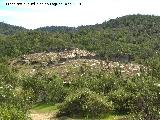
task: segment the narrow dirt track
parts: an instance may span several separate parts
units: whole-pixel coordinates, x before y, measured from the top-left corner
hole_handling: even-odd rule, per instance
[[[54,113],[31,113],[30,116],[32,120],[49,120],[53,117]]]

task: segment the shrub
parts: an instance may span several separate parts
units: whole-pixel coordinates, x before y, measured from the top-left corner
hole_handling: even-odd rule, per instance
[[[133,119],[144,120],[156,120],[160,119],[160,113],[159,109],[160,99],[158,81],[160,80],[149,76],[144,76],[142,77],[137,79],[136,84],[134,88],[134,89],[138,91],[135,91],[134,94],[134,98],[132,100],[132,104],[130,104],[130,105],[132,116]]]
[[[3,64],[0,63],[0,82],[4,84],[9,84],[13,86],[11,87],[15,87],[17,85],[18,81],[18,79],[14,71],[11,70],[7,65]]]
[[[43,75],[37,75],[29,77],[27,77],[23,78],[22,83],[23,88],[26,92],[33,93],[32,99],[33,97],[35,103],[36,102],[55,102],[53,103],[61,102],[63,101],[65,97],[67,92],[67,88],[65,86],[64,88],[63,80],[62,80],[57,76],[55,75],[51,77],[47,77],[44,73]]]
[[[87,89],[83,89],[76,91],[74,92],[76,93],[72,93],[67,97],[62,105],[60,105],[60,110],[58,114],[58,116],[66,115],[67,116],[71,116],[88,117],[96,117],[101,115],[102,114],[110,112],[113,108],[112,107],[112,103],[107,100],[107,98],[89,90],[89,89],[85,88]]]
[[[129,112],[130,110],[129,104],[132,99],[132,94],[126,91],[122,88],[119,89],[114,91],[113,91],[108,94],[109,100],[113,101],[113,105],[116,112],[120,113],[124,113],[122,114]]]
[[[47,84],[46,87],[46,92],[48,101],[56,103],[63,102],[67,94],[68,90],[68,88],[64,86],[63,80],[62,80],[57,76],[53,76]]]
[[[0,106],[0,120],[28,120],[28,118],[26,112],[25,112],[21,109],[20,109],[13,105],[2,105],[4,106]]]
[[[116,90],[118,86],[117,81],[120,79],[114,74],[109,74],[106,72],[99,71],[101,72],[94,71],[96,72],[92,71],[91,73],[91,70],[89,76],[87,70],[83,76],[79,76],[79,77],[73,80],[72,81],[72,85],[71,83],[70,89],[72,89],[72,91],[77,90],[83,88],[87,88],[94,92],[106,95],[108,95],[106,94],[113,90]]]
[[[26,114],[29,108],[29,105],[27,99],[25,99],[25,95],[18,92],[12,85],[8,84],[6,84],[0,81],[0,120],[27,120],[27,114]]]
[[[37,102],[39,98],[40,100],[38,101],[45,101],[41,98],[40,97],[42,94],[42,92],[44,97],[45,95],[45,88],[44,88],[46,83],[45,82],[45,78],[41,79],[43,78],[37,75],[33,76],[27,76],[23,77],[22,82],[22,86],[23,90],[27,93],[25,94],[30,93],[32,94],[32,99],[34,99],[34,102]]]

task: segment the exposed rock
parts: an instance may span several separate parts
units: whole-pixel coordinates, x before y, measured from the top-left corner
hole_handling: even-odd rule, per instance
[[[96,55],[95,53],[91,53],[87,51],[78,49],[77,47],[76,49],[70,50],[65,49],[63,52],[56,52],[58,53],[53,52],[45,53],[46,52],[41,53],[37,53],[26,55],[21,56],[20,61],[24,63],[22,64],[40,64],[44,66],[46,66],[52,64],[58,64],[60,62],[64,62],[70,59],[74,59],[84,57],[92,57]]]
[[[58,69],[62,69],[62,70],[60,74],[64,78],[68,76],[64,74],[66,73],[66,72],[68,68],[67,68],[66,64],[76,69],[84,65],[89,66],[93,70],[98,70],[98,69],[109,72],[113,72],[114,69],[117,68],[121,70],[121,73],[129,75],[140,75],[140,71],[142,67],[146,72],[146,68],[143,66],[138,64],[134,64],[130,63],[126,64],[118,62],[108,61],[109,60],[92,59],[97,56],[95,55],[97,54],[93,53],[83,50],[77,48],[75,49],[67,50],[66,48],[64,51],[58,52],[54,52],[44,53],[46,52],[41,53],[37,53],[26,55],[24,55],[16,61],[10,63],[14,64],[13,65],[17,62],[19,62],[23,64],[31,65],[35,65],[37,67],[36,65],[38,64],[38,67],[46,67],[50,66],[51,68],[64,66],[63,67]],[[31,73],[34,73],[36,71],[31,71]]]

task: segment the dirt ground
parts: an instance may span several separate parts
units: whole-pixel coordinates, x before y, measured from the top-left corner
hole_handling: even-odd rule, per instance
[[[49,113],[38,113],[38,112],[32,112],[30,115],[30,116],[32,120],[51,120],[51,118],[53,118],[54,115],[55,114],[50,112]],[[53,120],[53,119],[52,120]]]

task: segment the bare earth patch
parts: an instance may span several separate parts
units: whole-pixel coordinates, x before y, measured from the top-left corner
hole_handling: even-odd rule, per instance
[[[43,113],[33,112],[30,114],[31,119],[34,120],[50,120],[54,115],[55,114],[51,112],[47,113]]]

